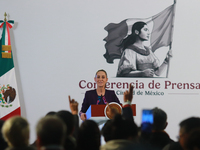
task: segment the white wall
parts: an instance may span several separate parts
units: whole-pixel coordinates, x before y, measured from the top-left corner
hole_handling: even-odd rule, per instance
[[[105,51],[103,38],[108,34],[103,28],[109,23],[118,23],[123,20],[129,18],[147,18],[154,15],[163,10],[170,5],[173,4],[173,0],[164,1],[156,0],[125,0],[92,0],[16,0],[0,0],[0,19],[4,18],[4,12],[9,13],[9,19],[15,20],[15,25],[11,32],[13,52],[17,78],[20,101],[22,109],[22,115],[27,118],[31,125],[31,143],[35,138],[34,129],[38,119],[43,116],[49,111],[57,111],[63,109],[69,110],[68,101],[68,95],[78,100],[80,109],[84,93],[89,88],[81,89],[78,84],[82,79],[92,83],[94,75],[97,70],[103,68],[108,72],[109,78],[109,82],[136,82],[136,81],[145,83],[145,89],[142,89],[143,92],[150,90],[147,86],[150,81],[161,82],[161,88],[156,91],[164,92],[164,96],[159,96],[135,95],[133,101],[137,106],[137,115],[135,118],[136,123],[140,126],[141,116],[141,110],[144,108],[151,108],[158,106],[167,112],[169,124],[167,131],[175,141],[178,134],[178,125],[180,121],[190,116],[199,116],[199,89],[195,90],[179,89],[170,87],[164,90],[164,83],[168,80],[175,83],[198,83],[200,74],[198,66],[200,62],[199,27],[200,22],[198,16],[200,13],[199,7],[200,1],[196,0],[182,0],[177,2],[176,11],[173,41],[172,47],[173,51],[173,57],[170,63],[170,67],[169,78],[150,78],[146,79],[138,78],[115,78],[119,59],[113,64],[108,64],[103,56]],[[120,89],[114,88],[115,91],[119,90],[123,91],[126,89]],[[117,96],[122,102],[122,95]]]

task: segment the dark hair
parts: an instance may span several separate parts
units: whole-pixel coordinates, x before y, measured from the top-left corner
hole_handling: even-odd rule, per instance
[[[53,115],[57,114],[56,113],[55,111],[51,111],[47,113],[46,116]]]
[[[56,115],[64,122],[67,127],[67,136],[69,136],[73,131],[75,125],[74,121],[74,117],[71,112],[65,110],[61,110],[57,112]]]
[[[92,120],[87,120],[83,122],[80,127],[78,132],[77,145],[77,149],[80,150],[87,150],[85,149],[92,150],[99,150],[99,148],[101,143],[100,142],[100,131],[98,127],[97,123]]]
[[[153,129],[156,130],[164,130],[166,126],[167,116],[167,115],[163,110],[156,107],[153,109],[152,108],[154,120],[153,118],[154,121],[153,124]]]
[[[102,129],[101,128],[101,133],[103,136],[105,141],[107,142],[111,140],[112,140],[111,135],[112,124],[111,120],[108,120],[104,125]]]
[[[107,72],[105,70],[101,69],[97,71],[95,75],[96,78],[97,73],[101,71],[105,73],[107,78]]]
[[[200,141],[199,143],[200,135],[200,128],[199,128],[192,130],[190,134],[189,134],[186,142],[185,143],[185,147],[189,150],[193,150],[196,146],[196,148],[200,149]]]
[[[144,22],[139,21],[139,22],[134,23],[132,27],[132,33],[129,35],[124,39],[123,40],[119,46],[122,47],[123,51],[124,50],[129,46],[135,43],[136,42],[136,38],[139,36],[136,34],[135,35],[135,31],[136,29],[139,33],[140,34],[141,33],[141,29],[147,24]]]
[[[59,117],[55,116],[46,116],[39,120],[38,124],[37,122],[36,131],[38,137],[39,137],[41,141],[40,146],[55,145],[63,145],[64,140],[65,136],[66,128],[67,128],[64,123]]]
[[[132,121],[127,119],[123,119],[121,115],[119,114],[117,114],[112,121],[111,138],[114,139],[128,139],[130,137],[134,138],[137,137],[138,133],[138,128],[136,124]]]
[[[184,120],[179,124],[181,128],[183,128],[185,133],[188,133],[192,130],[196,128],[200,128],[200,118],[198,117],[191,117],[189,118],[188,118]]]
[[[2,127],[5,121],[4,120],[0,120],[0,150],[3,150],[7,148],[8,146],[7,142],[4,140],[1,129],[2,129]]]

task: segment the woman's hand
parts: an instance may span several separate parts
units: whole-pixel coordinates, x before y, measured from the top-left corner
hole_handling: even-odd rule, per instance
[[[170,49],[167,54],[167,57],[172,57],[172,50]]]
[[[144,76],[148,77],[152,77],[154,74],[154,69],[145,69],[144,71],[143,69]]]
[[[82,113],[80,117],[82,121],[85,121],[86,119],[87,118],[85,113]]]
[[[168,52],[166,57],[164,61],[164,64],[168,64],[170,57],[172,57],[172,51],[171,48]]]

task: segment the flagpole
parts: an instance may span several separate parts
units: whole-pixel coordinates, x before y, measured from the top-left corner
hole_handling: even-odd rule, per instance
[[[5,17],[4,19],[5,23],[7,21],[6,17],[7,15],[5,11],[4,16]]]
[[[174,24],[175,12],[175,10],[176,6],[175,8],[176,4],[176,0],[174,0],[174,4],[173,13],[172,26],[171,37],[171,41],[169,45],[169,50],[171,50],[172,46],[172,40],[173,36]],[[168,62],[167,70],[166,74],[166,78],[168,78],[169,71],[170,61],[170,57],[167,59],[169,59]]]

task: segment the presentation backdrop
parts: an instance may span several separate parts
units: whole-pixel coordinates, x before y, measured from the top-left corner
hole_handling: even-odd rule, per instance
[[[168,118],[168,125],[166,130],[174,141],[178,134],[180,121],[191,116],[199,116],[200,94],[200,80],[199,82],[200,72],[197,65],[200,64],[200,50],[199,17],[198,19],[200,1],[196,0],[181,0],[176,2],[175,10],[170,6],[174,4],[173,0],[164,1],[156,0],[98,0],[94,1],[90,0],[77,0],[71,1],[67,0],[20,0],[16,1],[12,0],[0,0],[0,20],[4,20],[4,13],[8,13],[8,19],[16,21],[10,32],[11,40],[20,104],[23,117],[27,118],[30,123],[31,131],[31,142],[35,141],[35,126],[39,118],[43,117],[48,111],[69,110],[68,94],[77,101],[79,101],[79,111],[86,91],[96,88],[94,77],[97,70],[102,69],[106,70],[108,74],[108,79],[107,88],[115,91],[121,102],[123,102],[123,92],[128,89],[127,86],[131,82],[134,86],[134,97],[132,103],[136,104],[136,114],[135,121],[140,127],[142,109],[151,109],[157,106],[167,112]],[[173,56],[170,60],[169,66],[159,77],[155,76],[147,78],[143,77],[116,77],[120,60],[122,54],[120,50],[112,52],[104,45],[108,42],[106,38],[110,33],[105,27],[111,23],[117,25],[125,23],[127,32],[125,34],[123,28],[123,38],[130,34],[130,30],[136,18],[142,21],[148,21],[148,28],[151,35],[145,46],[151,46],[152,50],[160,62],[161,65],[168,53],[170,41]],[[162,43],[152,44],[153,30],[156,22],[154,17],[163,11],[160,23],[166,15],[171,16],[170,20],[165,20],[170,24],[165,27],[167,33],[164,38],[158,37]],[[121,26],[114,33],[120,32],[118,36],[122,37]],[[156,35],[160,35],[159,31]],[[111,46],[111,51],[114,50]],[[171,11],[175,13],[175,15]]]

